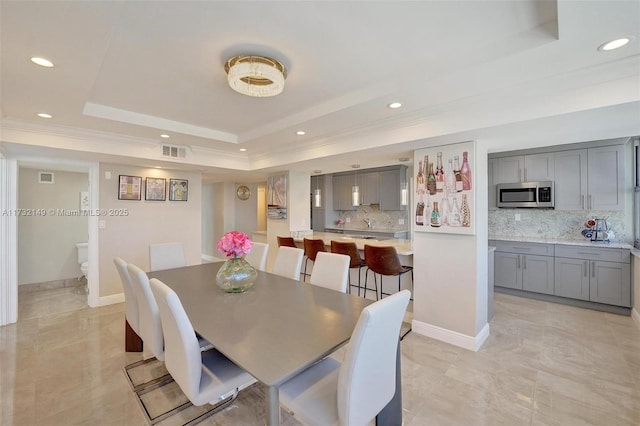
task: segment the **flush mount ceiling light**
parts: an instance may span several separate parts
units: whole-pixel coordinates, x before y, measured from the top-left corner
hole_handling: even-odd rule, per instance
[[[286,70],[284,66],[276,60],[267,57],[251,55],[239,55],[228,60],[225,65],[225,70],[228,76],[228,83],[233,90],[245,95],[255,97],[268,97],[280,94],[284,88],[284,81],[286,77]]]
[[[605,43],[599,46],[598,49],[600,51],[607,51],[616,49],[621,47],[629,43],[630,39],[631,38],[618,38],[620,39],[613,40]]]
[[[49,68],[54,66],[54,64],[50,61],[44,58],[38,57],[32,57],[30,60],[34,63],[41,66]]]

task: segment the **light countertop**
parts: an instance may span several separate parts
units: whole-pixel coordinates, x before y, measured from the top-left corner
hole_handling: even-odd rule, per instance
[[[313,232],[313,236],[307,236],[306,238],[322,239],[325,243],[325,245],[330,246],[331,240],[342,241],[348,241],[355,242],[358,249],[363,251],[365,244],[373,246],[394,246],[399,255],[404,255],[409,256],[413,255],[411,240],[403,239],[362,239],[355,237],[348,237],[343,234],[326,232]],[[294,237],[294,240],[299,243],[302,243],[304,237]]]
[[[594,247],[629,249],[629,250],[633,249],[633,245],[622,242],[593,242],[587,239],[576,240],[558,239],[543,237],[527,237],[525,238],[521,237],[492,235],[494,236],[489,236],[489,240],[515,241],[520,242],[540,243],[549,244],[558,244],[579,246]]]

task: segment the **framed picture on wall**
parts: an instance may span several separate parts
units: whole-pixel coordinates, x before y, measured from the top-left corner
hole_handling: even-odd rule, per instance
[[[136,176],[123,175],[119,175],[119,179],[118,200],[141,200],[141,191],[142,177]]]
[[[283,173],[283,175],[269,176],[267,181],[268,191],[268,202],[267,200],[268,210],[267,217],[270,219],[287,219],[287,175]]]
[[[145,200],[156,201],[166,201],[166,179],[162,178],[151,178],[147,177],[145,183]]]
[[[180,179],[170,179],[169,198],[170,201],[187,201],[188,197],[188,180]]]
[[[428,148],[414,151],[415,188],[413,209],[414,231],[421,232],[465,234],[475,235],[475,141]]]

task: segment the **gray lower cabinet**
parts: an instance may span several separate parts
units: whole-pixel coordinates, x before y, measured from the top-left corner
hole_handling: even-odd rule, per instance
[[[631,307],[630,250],[601,247],[588,247],[556,245],[556,286],[555,295],[594,302],[626,307]]]
[[[496,246],[494,262],[494,278],[495,286],[510,288],[538,293],[553,294],[554,288],[554,268],[553,245],[542,244],[499,241],[490,241],[490,245]]]
[[[589,262],[585,260],[555,257],[555,285],[554,294],[558,296],[582,300],[589,300],[589,290],[590,286],[589,279]]]

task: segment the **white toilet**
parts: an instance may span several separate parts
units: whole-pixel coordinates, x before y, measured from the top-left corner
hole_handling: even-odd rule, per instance
[[[81,273],[86,277],[88,273],[88,245],[87,241],[82,243],[76,243],[77,251],[77,260],[80,265]]]

